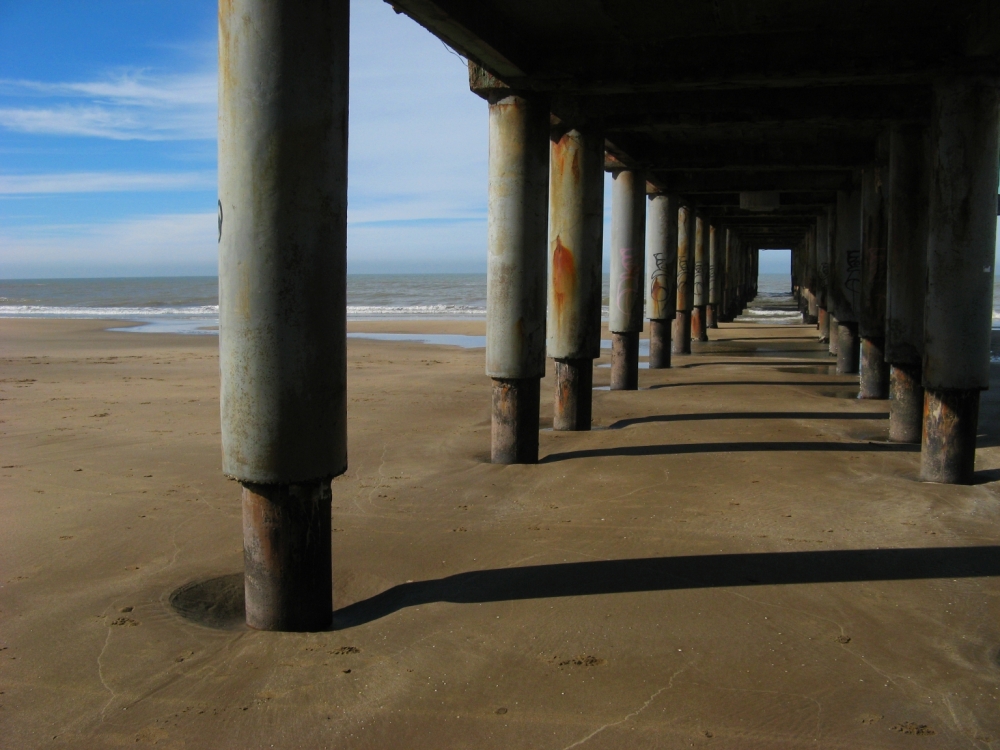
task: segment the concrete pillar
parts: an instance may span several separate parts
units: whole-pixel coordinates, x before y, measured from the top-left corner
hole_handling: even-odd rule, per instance
[[[650,325],[649,340],[650,344],[649,369],[669,368],[671,351],[670,330],[676,312],[677,290],[678,203],[675,195],[655,195],[650,197],[646,227],[646,313]]]
[[[706,322],[706,309],[708,293],[708,282],[706,238],[708,234],[707,224],[702,217],[696,215],[695,222],[693,299],[693,305],[691,315],[691,338],[701,342],[708,341]]]
[[[830,266],[829,261],[830,239],[830,220],[828,214],[824,212],[817,217],[816,230],[816,260],[815,271],[817,302],[817,323],[820,341],[825,343],[829,341],[828,280]]]
[[[551,139],[549,184],[547,345],[548,355],[555,360],[555,393],[553,427],[557,430],[587,430],[591,429],[593,360],[600,356],[604,172],[604,139],[601,133],[572,130]]]
[[[347,0],[234,0],[219,7],[219,245],[221,430],[224,474],[242,483],[246,618],[252,629],[307,631],[329,628],[332,612],[330,533],[330,479],[346,471],[346,250],[349,5]]]
[[[919,443],[922,434],[924,393],[921,379],[921,362],[924,343],[923,324],[927,253],[929,197],[929,153],[928,132],[923,124],[895,123],[892,128],[890,143],[890,215],[887,258],[886,361],[890,363],[890,440]]]
[[[828,351],[831,356],[837,357],[839,352],[839,323],[834,315],[830,312],[829,317],[829,334]]]
[[[829,339],[829,326],[830,320],[829,315],[826,309],[822,307],[818,307],[817,324],[819,335],[819,339],[821,343],[828,343]]]
[[[858,324],[854,322],[838,323],[837,366],[837,374],[859,374],[860,349],[860,338],[858,332]]]
[[[967,484],[973,480],[979,392],[989,387],[989,363],[992,308],[993,267],[996,237],[1000,113],[998,89],[992,81],[953,79],[935,84],[931,137],[930,198],[926,293],[924,323],[923,382],[925,389],[924,423],[921,458],[921,478],[927,481]]]
[[[718,329],[719,299],[720,295],[718,285],[720,279],[719,268],[719,249],[717,245],[717,232],[715,226],[709,226],[708,272],[708,297],[706,309],[706,328]]]
[[[834,295],[837,323],[837,373],[842,374],[857,374],[859,370],[860,347],[857,317],[857,312],[860,307],[861,285],[861,194],[860,187],[849,191],[839,191],[837,202],[835,261],[834,267],[835,275],[831,280],[831,289]]]
[[[489,111],[489,159],[486,374],[493,379],[491,454],[492,463],[535,463],[538,457],[539,383],[545,372],[545,342],[548,178],[549,174],[549,110],[545,99],[500,90],[491,92]]]
[[[695,231],[694,211],[691,207],[681,206],[678,213],[677,287],[676,315],[672,326],[672,354],[691,354],[691,313],[693,300],[694,278],[692,271],[694,235]]]
[[[889,177],[888,168],[879,163],[864,170],[862,182],[862,228],[863,234],[861,306],[859,312],[859,329],[862,339],[859,399],[887,399],[889,395],[889,367],[884,358],[886,315],[886,264],[888,237],[888,201]]]
[[[611,266],[609,298],[609,329],[612,334],[612,357],[611,390],[638,390],[638,361],[639,339],[643,326],[644,285],[645,177],[640,170],[623,170],[613,173],[611,233]]]

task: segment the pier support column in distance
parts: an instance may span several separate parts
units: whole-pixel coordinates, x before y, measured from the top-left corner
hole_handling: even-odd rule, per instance
[[[647,212],[646,235],[646,314],[649,321],[649,369],[662,369],[671,367],[671,321],[675,317],[677,294],[678,203],[675,195],[651,195]]]
[[[988,388],[992,307],[993,270],[996,236],[1000,116],[1000,95],[994,81],[953,78],[935,84],[931,133],[930,200],[924,331],[923,376],[925,399],[921,457],[922,480],[965,485],[973,480],[980,391]]]
[[[829,324],[830,322],[828,313],[826,309],[822,307],[818,307],[817,326],[819,334],[819,339],[821,343],[827,343],[829,340]]]
[[[829,328],[828,351],[831,356],[836,357],[838,356],[839,344],[839,324],[834,315],[829,314]]]
[[[638,390],[639,339],[643,327],[645,236],[646,183],[644,173],[637,170],[622,170],[613,172],[611,234],[611,265],[609,299],[609,329],[612,335],[611,390]]]
[[[889,187],[888,138],[880,138],[884,158],[865,169],[862,181],[862,224],[863,228],[862,279],[862,297],[859,319],[859,328],[862,339],[861,350],[859,399],[889,399],[889,366],[885,358],[886,303],[886,266],[888,235],[888,200],[886,192]]]
[[[707,257],[706,236],[707,223],[702,217],[696,215],[695,222],[694,257],[693,302],[691,314],[691,338],[700,342],[708,341],[706,319],[707,294],[708,290]]]
[[[694,279],[692,270],[694,231],[694,209],[686,206],[680,206],[678,213],[677,274],[677,295],[676,312],[672,328],[671,350],[674,355],[691,354],[691,314],[693,298]]]
[[[720,292],[718,285],[720,280],[719,267],[719,259],[720,253],[717,244],[717,232],[715,226],[709,225],[708,267],[708,289],[705,324],[707,328],[718,329],[719,306]]]
[[[604,179],[604,139],[600,132],[571,130],[553,132],[550,157],[547,341],[548,355],[555,360],[555,392],[553,426],[557,430],[591,430],[593,386],[593,360],[600,356]]]
[[[838,323],[837,374],[858,374],[860,351],[858,312],[861,306],[861,292],[862,288],[861,269],[862,224],[861,219],[861,190],[859,185],[850,191],[838,191],[836,237],[836,280],[832,286],[836,291],[836,315]]]
[[[924,123],[894,123],[891,130],[889,196],[891,204],[887,256],[886,360],[890,365],[890,402],[889,435],[893,442],[920,443],[923,424],[924,389],[921,382],[923,342],[924,291],[926,274],[929,200],[929,136]]]
[[[331,478],[346,471],[346,253],[349,0],[234,0],[219,7],[220,68],[230,73],[219,78],[219,240],[221,427],[224,473],[242,484],[246,622],[254,630],[313,631],[329,628],[332,619]]]
[[[540,381],[545,371],[545,340],[548,184],[549,170],[549,108],[545,98],[500,88],[489,90],[489,159],[486,374],[493,379],[491,457],[493,464],[536,463],[538,456],[539,402]]]

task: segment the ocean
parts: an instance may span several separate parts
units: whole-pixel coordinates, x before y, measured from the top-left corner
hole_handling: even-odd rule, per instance
[[[69,318],[104,318],[142,324],[119,330],[150,332],[174,332],[194,334],[216,334],[218,323],[218,290],[216,277],[0,280],[0,317]],[[481,319],[486,315],[486,274],[351,275],[347,282],[347,313],[349,319]],[[802,322],[791,296],[790,277],[786,274],[761,274],[758,281],[759,295],[738,320],[773,324]],[[994,285],[994,328],[1000,327],[999,293]],[[607,312],[608,278],[604,277],[604,312]]]

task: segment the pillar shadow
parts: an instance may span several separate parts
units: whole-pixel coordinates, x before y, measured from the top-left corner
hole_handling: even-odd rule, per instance
[[[400,584],[370,598],[334,611],[334,629],[346,629],[374,621],[406,608],[438,602],[465,604],[627,593],[730,587],[993,577],[1000,575],[1000,546],[811,551],[701,555],[578,562],[473,571],[436,579]]]
[[[886,412],[867,413],[845,412],[730,412],[726,413],[707,413],[656,415],[620,420],[608,425],[607,429],[621,429],[638,424],[669,422],[701,421],[739,419],[757,420],[764,419],[802,419],[825,420],[887,420],[890,415]]]
[[[604,457],[626,457],[680,455],[712,453],[761,452],[865,452],[920,453],[920,446],[915,444],[875,443],[845,443],[822,441],[797,442],[789,441],[761,441],[759,442],[726,442],[625,446],[577,450],[550,454],[540,459],[538,463],[550,463],[569,460]]]
[[[727,361],[705,362],[696,362],[679,364],[675,365],[675,369],[689,369],[698,367],[713,366],[764,366],[775,367],[779,366],[786,367],[816,367],[819,358],[811,360],[793,361]],[[777,357],[773,357],[776,359],[786,360],[789,358]],[[725,353],[729,356],[733,353]],[[752,359],[748,355],[747,360]],[[828,363],[832,365],[836,363]]]
[[[836,386],[849,386],[853,383],[841,381],[710,381],[708,382],[681,382],[649,385],[647,389],[652,390],[665,388],[686,387],[721,386],[806,386],[821,386],[825,387]]]

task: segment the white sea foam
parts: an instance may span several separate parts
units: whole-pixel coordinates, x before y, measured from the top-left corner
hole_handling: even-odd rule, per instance
[[[218,317],[218,305],[195,306],[157,307],[94,307],[72,306],[14,305],[0,305],[0,317],[48,317],[71,318],[101,318],[124,319],[158,317],[165,316],[189,318],[193,317],[210,319]]]

